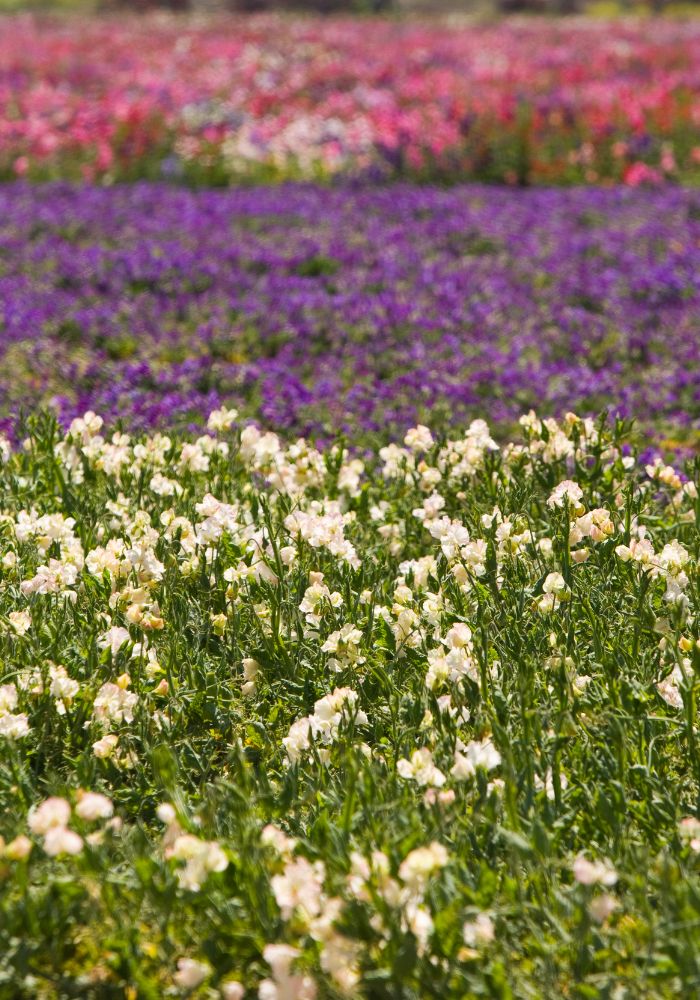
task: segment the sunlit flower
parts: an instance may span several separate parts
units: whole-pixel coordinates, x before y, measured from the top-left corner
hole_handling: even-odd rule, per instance
[[[434,765],[432,754],[428,748],[422,748],[413,752],[410,759],[400,759],[397,763],[397,772],[403,778],[415,781],[418,785],[440,787],[445,783],[445,775]]]
[[[36,834],[46,834],[52,827],[64,827],[68,824],[71,813],[71,808],[68,800],[58,797],[52,797],[45,800],[39,805],[31,809],[28,818],[29,829]]]
[[[475,918],[464,923],[463,928],[463,935],[464,941],[467,947],[477,949],[485,947],[493,941],[495,937],[495,928],[492,920],[488,914],[484,913],[478,913]]]
[[[114,809],[112,801],[107,797],[101,793],[89,792],[85,792],[78,795],[78,799],[75,809],[76,815],[85,820],[107,819],[113,815]]]
[[[265,979],[260,984],[258,994],[260,1000],[304,1000],[315,1000],[317,992],[315,983],[310,976],[303,974],[297,974],[292,971],[292,964],[299,955],[299,951],[295,948],[285,945],[265,945],[263,956],[266,962],[270,965],[272,973],[272,979]]]
[[[73,831],[63,826],[53,826],[45,833],[43,846],[45,851],[49,856],[70,855],[75,855],[80,854],[83,848],[83,841],[81,837]]]
[[[211,972],[211,968],[208,963],[189,958],[179,958],[177,964],[177,971],[174,976],[174,982],[180,989],[187,990],[192,990],[203,983]]]
[[[612,886],[618,881],[618,875],[614,868],[605,861],[591,861],[580,854],[573,863],[572,870],[575,880],[583,885],[597,885]]]

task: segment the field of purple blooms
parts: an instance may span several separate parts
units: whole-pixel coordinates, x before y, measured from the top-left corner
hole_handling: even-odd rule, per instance
[[[502,190],[479,187],[323,188],[305,185],[198,192],[150,185],[109,188],[14,184],[0,190],[0,299],[2,306],[0,417],[6,430],[22,410],[51,400],[64,423],[90,408],[131,431],[161,426],[198,426],[217,405],[232,404],[264,424],[322,439],[335,432],[392,434],[425,419],[433,428],[482,416],[504,427],[533,405],[541,415],[610,410],[638,418],[656,441],[683,448],[697,445],[700,426],[700,192],[677,189]]]

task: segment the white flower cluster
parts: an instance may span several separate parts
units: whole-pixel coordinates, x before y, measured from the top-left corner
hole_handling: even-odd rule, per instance
[[[416,940],[419,953],[426,951],[434,929],[434,922],[430,911],[424,900],[431,880],[447,865],[449,856],[445,847],[436,841],[426,846],[417,848],[405,856],[398,869],[397,877],[392,877],[389,858],[382,851],[374,851],[369,859],[356,852],[351,855],[351,872],[347,882],[348,892],[360,902],[369,903],[376,894],[392,909],[399,913],[403,929],[412,933]],[[376,912],[372,919],[373,930],[387,937],[390,931],[380,913]]]
[[[418,954],[442,970],[442,957],[431,950],[435,919],[433,885],[450,859],[438,841],[416,848],[415,830],[440,829],[455,844],[472,808],[484,809],[495,844],[523,800],[546,819],[583,800],[571,744],[584,731],[596,739],[609,680],[606,650],[620,639],[644,664],[628,696],[671,718],[651,728],[685,737],[686,717],[672,717],[695,704],[698,649],[693,524],[697,492],[670,465],[650,464],[646,476],[587,420],[522,418],[522,443],[498,449],[484,421],[474,421],[464,436],[442,442],[423,424],[361,461],[336,448],[322,454],[301,439],[284,446],[277,435],[238,425],[236,412],[215,410],[201,438],[102,436],[102,421],[94,413],[74,422],[54,456],[78,499],[95,487],[100,500],[60,511],[60,496],[24,475],[21,492],[1,514],[4,675],[0,691],[0,730],[10,759],[30,757],[45,737],[51,753],[64,754],[58,734],[69,733],[62,767],[82,740],[85,763],[111,791],[149,767],[148,746],[165,743],[181,754],[178,726],[210,753],[224,785],[241,749],[258,770],[268,766],[272,786],[303,789],[288,825],[299,840],[270,825],[262,832],[263,856],[281,921],[279,939],[260,950],[268,968],[244,988],[267,1000],[361,993],[364,962],[395,951],[396,935],[412,935]],[[182,906],[219,896],[240,846],[204,810],[191,812],[175,793],[156,813],[166,827],[154,850]],[[29,834],[0,845],[2,861],[52,857],[78,857],[118,828],[110,798],[83,790],[39,802],[29,814]],[[351,807],[373,787],[387,810],[385,791],[410,810],[411,830],[395,858],[396,840],[371,841],[375,830],[349,826],[346,865],[319,861],[306,818],[354,781]],[[614,865],[570,852],[556,868],[565,904],[603,926],[623,899]],[[450,941],[456,962],[479,960],[505,922],[500,903],[485,893],[465,901]],[[244,985],[195,956],[183,953],[172,968],[170,986],[241,1000]],[[506,732],[518,727],[520,692],[528,719],[544,705],[527,767]],[[700,825],[688,816],[678,827],[675,850],[700,853]],[[367,909],[362,940],[349,938],[357,905]],[[29,469],[29,448],[5,461]],[[619,613],[607,588],[611,580],[620,591]]]
[[[285,518],[284,525],[293,537],[298,537],[315,549],[323,548],[355,569],[359,568],[360,562],[353,544],[344,537],[344,527],[354,519],[349,513],[343,514],[337,501],[327,501],[323,503],[312,500],[307,511],[296,510]]]
[[[83,791],[78,793],[76,807],[72,810],[68,800],[61,797],[50,797],[31,809],[28,816],[28,824],[30,832],[43,838],[43,848],[46,854],[53,857],[61,855],[71,856],[80,854],[84,846],[83,838],[68,826],[73,812],[78,819],[87,822],[106,820],[110,829],[119,830],[121,826],[120,820],[113,818],[114,808],[110,798],[100,793]],[[97,831],[87,836],[87,842],[94,845],[100,843],[104,835],[103,831]],[[27,844],[27,854],[31,848]]]
[[[337,688],[331,693],[316,701],[313,714],[302,718],[293,723],[288,734],[282,741],[289,763],[294,764],[300,761],[302,755],[311,749],[312,744],[317,745],[317,751],[321,760],[326,761],[330,755],[329,745],[337,739],[343,719],[351,720],[357,725],[366,725],[368,721],[366,714],[357,708],[358,694],[349,688]]]
[[[30,730],[27,714],[14,712],[18,705],[18,693],[15,684],[0,685],[0,735],[6,739],[17,739],[26,736]]]
[[[321,966],[341,992],[351,996],[359,978],[358,957],[359,945],[336,930],[335,924],[342,915],[343,903],[340,898],[326,895],[324,888],[326,873],[324,864],[319,861],[312,863],[302,856],[293,856],[296,843],[272,825],[263,829],[262,842],[275,849],[283,861],[282,871],[271,878],[271,886],[283,919],[302,925],[321,950]],[[278,975],[273,977],[277,990],[280,986]],[[308,979],[307,989],[312,989],[313,980]]]
[[[661,552],[656,552],[652,543],[646,536],[646,529],[642,526],[637,529],[637,537],[632,539],[628,545],[620,545],[616,547],[616,553],[623,562],[630,562],[637,565],[641,571],[653,579],[662,578],[666,585],[665,598],[668,602],[682,605],[686,603],[685,591],[689,584],[689,580],[686,569],[690,561],[690,555],[686,548],[675,540],[665,544]]]

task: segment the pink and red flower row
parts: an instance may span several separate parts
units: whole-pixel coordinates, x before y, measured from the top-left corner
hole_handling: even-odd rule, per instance
[[[267,15],[184,20],[171,17],[59,20],[23,16],[3,19],[0,35],[0,175],[36,178],[118,179],[171,176],[208,181],[250,176],[258,180],[368,172],[429,177],[549,183],[620,181],[631,183],[700,179],[700,22],[630,21],[507,22],[483,27],[457,22],[293,18]]]

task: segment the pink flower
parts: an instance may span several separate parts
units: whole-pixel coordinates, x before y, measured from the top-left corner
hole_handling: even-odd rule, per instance
[[[641,161],[637,161],[629,166],[625,171],[623,178],[624,183],[634,187],[644,185],[654,185],[662,183],[663,179],[661,174],[656,170]]]

